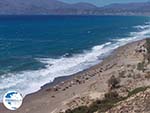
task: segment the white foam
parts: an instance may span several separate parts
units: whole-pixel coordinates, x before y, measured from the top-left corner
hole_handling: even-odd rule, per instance
[[[20,92],[25,96],[27,94],[32,93],[40,89],[41,86],[49,82],[52,82],[56,77],[65,76],[71,75],[88,68],[100,62],[101,61],[100,57],[103,56],[107,55],[115,49],[121,46],[134,40],[138,40],[143,38],[150,37],[150,26],[148,29],[147,24],[145,28],[144,26],[139,26],[145,29],[141,30],[138,32],[131,33],[129,37],[127,37],[119,39],[115,39],[111,42],[108,42],[104,44],[100,45],[94,46],[91,50],[85,51],[81,54],[77,54],[67,58],[66,57],[62,57],[58,59],[44,58],[36,59],[43,63],[45,63],[47,64],[45,69],[36,70],[32,71],[25,71],[18,73],[10,73],[6,75],[3,75],[3,78],[0,79],[0,85],[1,83],[0,90],[0,100],[2,99],[2,95],[6,92],[4,91],[12,90],[16,90]]]
[[[133,27],[141,30],[145,29],[150,28],[150,26],[148,25],[137,25],[139,26],[135,26]]]
[[[143,29],[137,32],[131,32],[129,37],[121,38],[117,39],[113,39],[113,41],[116,41],[121,42],[121,45],[124,44],[134,41],[139,40],[146,38],[149,38],[150,36],[150,23],[148,22],[144,23],[147,25],[142,25],[134,26],[134,28],[139,28]]]
[[[0,87],[0,94],[3,95],[4,93],[3,89],[4,90],[8,90],[9,89],[14,90],[18,89],[16,90],[20,92],[25,96],[27,94],[34,92],[40,89],[40,87],[46,83],[53,81],[56,77],[65,76],[73,74],[83,70],[97,63],[97,61],[100,61],[99,56],[104,55],[102,54],[107,53],[113,48],[109,48],[109,47],[111,44],[111,42],[108,42],[108,43],[100,45],[94,47],[90,50],[85,52],[82,54],[73,55],[73,57],[68,58],[62,57],[58,59],[44,58],[36,59],[43,63],[46,63],[46,69],[42,69],[34,71],[25,71],[18,73],[11,73],[7,75],[3,75],[3,79],[0,79],[1,86]],[[9,77],[4,77],[4,76],[8,76]]]

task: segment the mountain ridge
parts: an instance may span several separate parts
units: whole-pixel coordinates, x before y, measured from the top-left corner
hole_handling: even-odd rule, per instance
[[[131,3],[121,4],[115,3],[117,4],[111,4],[106,6],[100,7],[97,6],[89,3],[83,2],[76,3],[72,4],[67,3],[57,0],[28,0],[24,1],[20,0],[0,0],[0,15],[150,15],[150,2]]]

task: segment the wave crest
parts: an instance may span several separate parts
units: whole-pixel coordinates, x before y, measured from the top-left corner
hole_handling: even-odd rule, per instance
[[[121,46],[130,42],[133,41],[145,38],[150,37],[150,23],[149,26],[146,22],[146,25],[141,26],[135,26],[135,28],[140,29],[138,28],[143,29],[138,32],[132,32],[129,37],[114,39],[104,44],[95,46],[90,50],[86,51],[81,54],[77,54],[73,55],[70,57],[65,57],[65,55],[58,59],[46,58],[35,59],[38,60],[41,62],[46,64],[46,68],[44,69],[37,70],[31,71],[26,71],[15,73],[10,73],[6,75],[1,76],[0,83],[1,83],[0,90],[0,101],[2,98],[3,93],[4,95],[5,90],[11,89],[12,90],[16,90],[20,92],[25,96],[25,95],[36,91],[40,89],[40,87],[46,83],[51,82],[57,77],[64,76],[66,76],[74,74],[90,67],[102,61],[102,59],[111,53],[112,51],[120,46]]]

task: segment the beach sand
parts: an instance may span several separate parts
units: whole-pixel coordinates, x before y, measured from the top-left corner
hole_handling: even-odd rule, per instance
[[[144,72],[137,70],[137,65],[144,59],[143,54],[144,56],[144,51],[138,51],[138,48],[143,47],[144,43],[145,45],[145,40],[141,40],[141,41],[132,42],[113,51],[111,55],[104,59],[104,61],[88,69],[76,74],[69,77],[57,78],[53,84],[48,84],[44,86],[41,90],[35,93],[28,95],[24,98],[23,105],[18,110],[14,111],[10,111],[6,109],[3,105],[4,104],[0,104],[0,113],[57,113],[65,111],[67,109],[72,109],[82,105],[89,105],[94,101],[98,99],[103,99],[106,92],[108,92],[109,88],[108,83],[108,79],[113,75],[120,78],[121,83],[121,87],[122,88],[118,89],[118,93],[123,96],[127,95],[127,90],[131,90],[137,87],[150,85],[150,81],[146,79],[145,80]]]

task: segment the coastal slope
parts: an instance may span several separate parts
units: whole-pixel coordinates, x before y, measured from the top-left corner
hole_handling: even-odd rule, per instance
[[[150,40],[148,39],[139,41],[133,42],[118,48],[109,56],[102,62],[97,65],[90,68],[82,72],[76,74],[64,80],[59,80],[58,84],[52,85],[48,85],[44,87],[39,91],[33,94],[31,94],[25,97],[23,104],[21,108],[13,112],[8,110],[1,104],[0,107],[0,113],[88,113],[97,113],[106,112],[113,113],[117,113],[123,108],[129,112],[134,110],[136,106],[132,105],[132,107],[123,107],[128,101],[131,103],[135,103],[137,106],[143,103],[140,100],[143,98],[142,93],[143,91],[145,95],[149,94],[150,80],[150,50]],[[140,112],[148,113],[149,109],[147,107]],[[143,104],[148,107],[149,99],[145,98],[147,102]],[[135,98],[139,98],[139,102],[137,99]],[[133,101],[137,100],[137,102]]]

